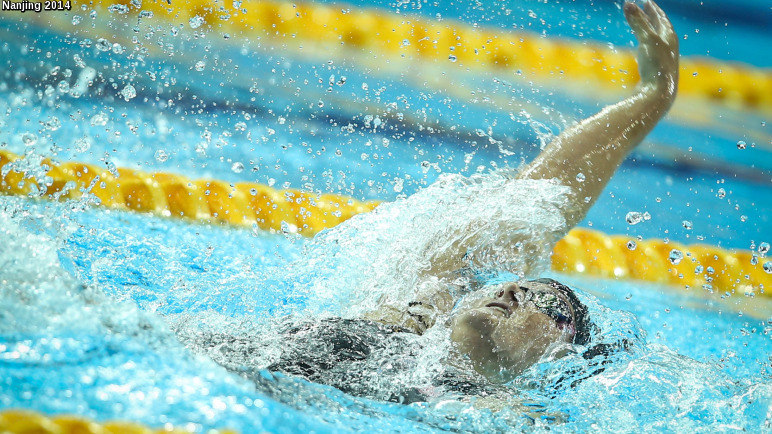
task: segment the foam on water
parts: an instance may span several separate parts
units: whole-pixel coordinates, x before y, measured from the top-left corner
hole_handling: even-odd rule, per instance
[[[472,268],[476,271],[508,272],[521,276],[534,276],[547,269],[550,252],[554,244],[566,231],[562,210],[566,205],[567,188],[545,180],[519,180],[512,177],[509,170],[468,177],[444,173],[437,182],[409,197],[381,205],[373,212],[356,216],[342,224],[319,234],[306,249],[302,260],[290,273],[290,281],[301,282],[295,289],[317,303],[313,306],[347,316],[362,314],[384,295],[391,302],[405,304],[413,299],[423,277],[430,273],[434,262]]]

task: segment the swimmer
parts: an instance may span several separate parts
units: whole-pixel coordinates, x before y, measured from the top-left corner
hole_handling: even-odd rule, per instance
[[[406,388],[381,397],[371,385],[379,382],[384,365],[367,365],[373,354],[390,354],[401,351],[416,356],[405,335],[424,334],[442,319],[450,328],[450,338],[455,349],[473,368],[473,373],[455,371],[443,374],[434,384],[460,393],[484,395],[487,385],[507,383],[547,355],[558,357],[574,345],[588,345],[592,327],[586,308],[569,287],[550,279],[519,281],[480,287],[472,285],[460,291],[452,289],[460,272],[470,265],[465,259],[470,246],[460,242],[434,255],[415,299],[406,306],[394,306],[385,302],[362,319],[328,319],[317,323],[294,325],[282,331],[282,355],[267,369],[303,377],[311,381],[327,384],[352,394],[402,402],[412,402],[430,399],[431,391]],[[568,204],[561,211],[569,229],[583,219],[627,154],[638,145],[670,108],[676,96],[679,68],[678,39],[665,13],[651,0],[642,7],[630,2],[624,3],[624,13],[639,43],[637,58],[641,80],[632,95],[567,129],[550,143],[516,178],[522,180],[554,180],[570,189]],[[259,346],[254,336],[209,336],[198,345],[234,349],[223,365],[243,373]],[[398,369],[404,357],[390,358],[389,369]],[[471,294],[460,305],[455,307],[461,296]],[[261,374],[247,375],[259,383]],[[524,240],[508,239],[503,241],[513,244]]]
[[[571,188],[570,204],[563,211],[569,229],[581,221],[629,152],[636,147],[666,113],[676,97],[679,67],[678,38],[664,12],[651,0],[642,8],[631,2],[624,3],[624,13],[639,43],[637,58],[641,79],[633,95],[604,109],[563,132],[554,140],[518,175],[519,179],[553,179]],[[487,289],[491,294],[455,312],[451,324],[451,338],[461,352],[470,358],[476,370],[492,381],[507,382],[535,363],[552,348],[561,343],[586,344],[589,339],[589,323],[584,306],[567,286],[551,280],[539,279],[531,281],[511,282]],[[417,333],[422,333],[434,324],[436,318],[449,313],[456,301],[447,290],[447,285],[437,284],[433,290],[426,291],[402,313],[388,306],[369,315],[370,319],[406,327]],[[443,277],[463,268],[466,245],[457,245],[455,251],[447,251],[434,259],[430,274]]]

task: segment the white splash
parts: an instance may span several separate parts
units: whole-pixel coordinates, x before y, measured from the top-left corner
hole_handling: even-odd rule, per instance
[[[422,275],[431,274],[430,269],[438,263],[445,263],[449,269],[469,267],[479,270],[505,271],[524,276],[532,276],[545,271],[553,245],[565,234],[566,225],[562,210],[566,205],[567,188],[548,180],[518,180],[503,171],[489,174],[466,177],[454,174],[445,174],[434,184],[409,197],[381,205],[370,213],[358,215],[338,226],[319,234],[304,252],[303,259],[294,265],[288,280],[299,282],[297,291],[317,303],[315,307],[345,315],[357,315],[385,294],[391,300],[410,301]]]

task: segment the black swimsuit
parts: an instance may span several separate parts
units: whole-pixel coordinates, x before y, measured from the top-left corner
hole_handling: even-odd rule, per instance
[[[289,327],[281,332],[282,349],[279,358],[265,368],[270,371],[301,377],[313,382],[331,386],[351,395],[407,404],[427,401],[446,394],[484,396],[494,392],[480,377],[448,366],[431,378],[431,384],[416,386],[406,385],[398,375],[414,368],[421,348],[416,342],[414,334],[404,328],[362,319],[330,318],[315,322],[309,322]],[[265,373],[250,363],[255,351],[265,351],[265,345],[258,342],[255,337],[240,337],[223,334],[199,335],[201,339],[197,344],[203,347],[217,347],[221,359],[220,363],[228,369],[250,379],[259,386],[266,386]]]

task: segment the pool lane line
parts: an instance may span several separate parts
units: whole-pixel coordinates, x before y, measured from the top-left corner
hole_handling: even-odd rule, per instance
[[[153,213],[163,216],[213,223],[221,223],[245,227],[256,227],[267,231],[291,233],[312,236],[322,230],[336,225],[356,214],[372,210],[380,202],[372,201],[361,201],[341,195],[309,193],[293,189],[276,189],[262,184],[243,182],[233,183],[217,180],[193,180],[181,175],[163,172],[150,173],[126,168],[117,168],[112,173],[105,168],[81,162],[68,162],[56,163],[49,159],[43,159],[40,164],[45,175],[37,179],[15,166],[23,159],[8,151],[0,150],[0,193],[19,195],[35,195],[38,191],[43,197],[55,199],[79,199],[85,190],[98,198],[98,205],[106,208]]]
[[[772,273],[765,271],[763,264],[771,259],[747,250],[727,250],[715,246],[695,244],[689,245],[656,239],[640,240],[625,235],[610,235],[597,231],[584,228],[575,228],[556,244],[552,256],[552,270],[574,274],[586,274],[611,279],[632,279],[670,285],[686,289],[697,295],[707,292],[723,297],[738,296],[772,298]]]
[[[633,86],[640,80],[633,50],[610,48],[604,44],[543,37],[529,33],[477,27],[453,20],[436,21],[413,15],[398,14],[376,8],[352,8],[347,5],[334,5],[247,0],[237,9],[229,2],[214,3],[210,0],[198,0],[170,5],[164,1],[146,1],[138,9],[127,0],[95,0],[95,4],[105,10],[121,3],[127,8],[121,13],[112,12],[116,19],[156,18],[172,24],[195,27],[197,31],[219,31],[232,32],[260,42],[268,41],[282,49],[334,52],[340,49],[357,50],[388,57],[410,58],[420,61],[443,61],[449,67],[515,71],[526,78],[588,80],[600,86],[617,90]],[[772,111],[772,71],[735,62],[724,62],[708,57],[682,57],[679,90],[680,95],[697,97],[739,108],[749,108],[768,112]]]
[[[96,197],[98,206],[113,209],[142,212],[192,221],[256,228],[272,232],[295,233],[310,237],[327,228],[331,228],[357,214],[373,210],[379,201],[360,201],[344,195],[311,193],[293,189],[276,189],[262,184],[245,182],[231,183],[219,180],[191,179],[181,175],[162,172],[150,173],[127,168],[117,168],[112,173],[104,168],[80,162],[55,162],[49,159],[41,159],[39,170],[29,171],[29,161],[6,150],[0,150],[0,194],[32,196],[58,200],[81,198],[86,191]],[[697,291],[728,295],[772,297],[772,273],[765,272],[763,265],[771,260],[748,250],[729,250],[707,245],[688,245],[660,240],[635,240],[635,246],[627,244],[632,240],[629,236],[614,236],[583,228],[574,228],[553,248],[552,267],[556,271],[620,279],[635,279],[671,285]]]
[[[71,415],[60,415],[48,416],[36,411],[16,409],[0,410],[0,433],[69,434],[157,434],[164,433],[175,434],[192,433],[197,431],[171,426],[153,429],[139,423],[122,421],[98,422],[81,416]],[[237,430],[206,430],[206,434],[236,434]]]

